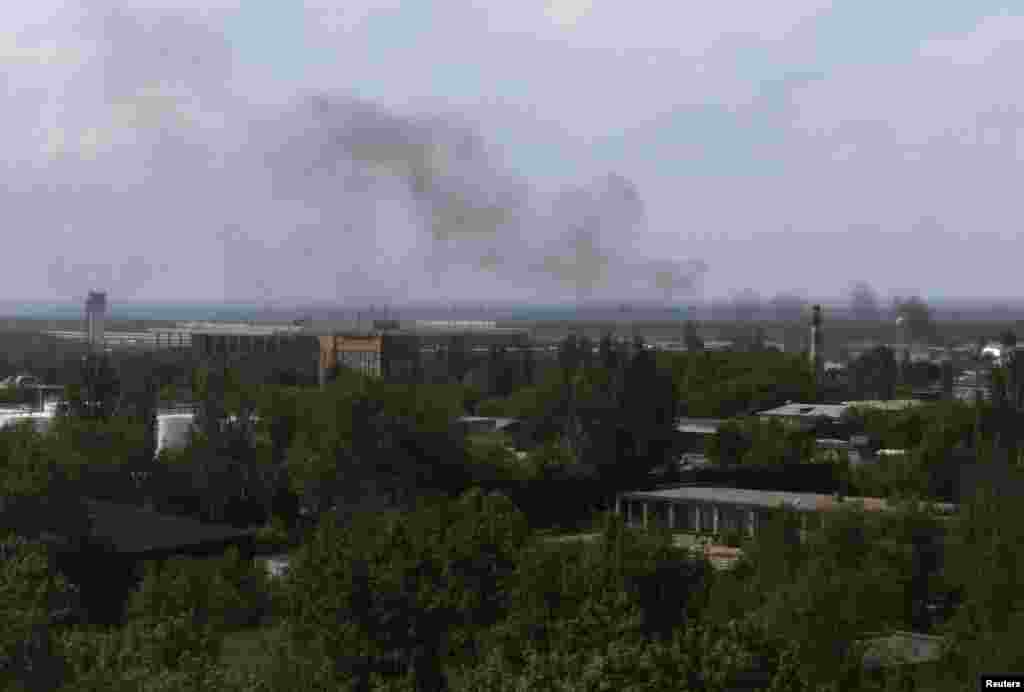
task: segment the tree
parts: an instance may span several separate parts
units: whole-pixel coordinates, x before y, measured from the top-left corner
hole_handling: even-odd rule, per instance
[[[880,320],[882,315],[878,302],[878,297],[874,290],[867,282],[857,281],[850,285],[850,307],[854,318],[858,320],[875,322]]]
[[[857,398],[877,398],[885,400],[894,398],[899,369],[894,352],[886,346],[879,346],[863,354],[849,366],[851,377],[851,386]]]
[[[328,660],[336,661],[336,679],[366,678],[366,670],[387,671],[396,663],[410,674],[415,689],[442,689],[446,685],[440,662],[445,649],[464,650],[472,657],[479,630],[492,624],[505,612],[504,599],[515,558],[527,538],[528,528],[522,516],[502,497],[470,492],[457,501],[421,505],[414,513],[403,516],[365,516],[345,526],[335,516],[325,515],[312,539],[293,560],[287,585],[286,614],[295,638]]]
[[[716,430],[709,440],[706,452],[709,458],[723,467],[740,464],[753,446],[750,438],[744,431],[739,422],[735,421],[727,421]]]
[[[0,634],[0,681],[6,689],[55,690],[64,682],[66,671],[56,640],[56,628],[78,617],[77,590],[54,567],[47,550],[43,545],[20,538],[6,537],[0,544],[0,610],[3,614],[4,625]]]
[[[102,420],[108,420],[117,411],[121,388],[119,379],[111,364],[109,354],[90,354],[82,358],[80,370],[80,386],[69,386],[66,394],[72,414],[81,417]]]
[[[846,674],[855,679],[861,667],[862,649],[855,643],[867,633],[887,630],[902,623],[904,591],[902,574],[906,573],[906,565],[883,552],[878,541],[880,529],[861,509],[831,512],[822,530],[810,536],[807,548],[799,548],[777,531],[769,531],[759,544],[754,560],[775,561],[774,553],[802,554],[796,561],[790,557],[781,571],[775,571],[770,579],[776,583],[763,592],[766,597],[758,615],[767,630],[797,645],[798,666],[806,677],[817,685],[824,685]]]
[[[449,346],[446,352],[447,360],[447,370],[449,381],[460,383],[464,382],[466,376],[472,368],[472,364],[466,338],[461,336],[451,337]]]
[[[915,296],[906,299],[894,298],[893,307],[899,322],[903,325],[909,340],[930,343],[937,339],[937,332],[933,321],[932,312],[928,305],[919,297]]]
[[[527,387],[530,387],[534,385],[536,375],[535,372],[535,359],[532,347],[525,347],[522,352],[523,362],[523,374],[524,382]]]
[[[128,608],[129,618],[158,620],[181,616],[186,617],[197,627],[211,626],[214,631],[224,632],[257,624],[269,613],[270,593],[268,578],[263,569],[242,557],[235,547],[217,559],[173,558],[162,564],[147,564],[144,578],[131,596]]]
[[[83,503],[80,481],[84,459],[73,451],[63,448],[59,439],[43,436],[26,424],[0,430],[0,526],[24,536],[35,538],[48,533],[65,539],[74,547],[89,536],[90,524],[88,513]]]
[[[983,489],[961,507],[961,514],[952,534],[945,564],[949,582],[963,593],[963,601],[949,627],[952,640],[946,660],[947,669],[964,685],[985,671],[1020,669],[1024,664],[1021,648],[1015,644],[1024,634],[1024,599],[1019,588],[1024,570],[1024,561],[1018,547],[1024,539],[1024,531],[1019,500],[1005,489],[991,486]],[[979,463],[993,463],[987,459]]]
[[[654,468],[668,462],[674,448],[676,419],[678,404],[677,394],[671,379],[659,370],[654,353],[640,344],[627,368],[618,407],[619,424],[611,428],[615,441],[612,448],[617,451],[613,466],[601,466],[599,472],[603,480],[611,484],[634,483],[643,478]]]
[[[696,324],[692,321],[687,321],[684,327],[684,343],[687,351],[692,353],[704,350],[704,343],[699,335]]]

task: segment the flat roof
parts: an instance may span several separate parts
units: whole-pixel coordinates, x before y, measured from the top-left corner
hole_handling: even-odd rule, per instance
[[[809,418],[825,417],[838,420],[849,407],[847,404],[817,404],[789,403],[778,407],[762,411],[757,415],[766,416],[775,416]]]
[[[623,493],[622,497],[629,499],[647,499],[674,502],[705,502],[769,508],[784,506],[800,511],[829,511],[862,503],[866,511],[885,511],[891,507],[885,499],[875,498],[849,497],[839,501],[835,496],[822,494],[716,487],[699,487],[689,486],[666,489],[646,491],[635,491]],[[956,505],[948,503],[935,503],[936,508],[947,512],[956,510]]]
[[[727,421],[724,419],[702,418],[680,418],[677,423],[676,430],[683,433],[712,434],[722,425]]]
[[[925,402],[915,399],[895,399],[893,400],[859,400],[843,402],[845,406],[854,407],[882,409],[883,410],[901,410],[921,405]]]
[[[513,424],[519,422],[519,420],[514,418],[496,417],[468,416],[463,416],[456,419],[458,423],[472,423],[493,422],[496,429],[500,430]]]

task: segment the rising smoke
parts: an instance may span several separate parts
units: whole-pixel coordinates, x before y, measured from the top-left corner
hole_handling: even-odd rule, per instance
[[[168,296],[206,276],[222,276],[226,299],[264,302],[317,299],[349,302],[492,296],[543,298],[655,297],[667,301],[696,292],[707,265],[700,261],[652,259],[634,250],[648,223],[643,202],[633,183],[619,175],[599,176],[553,195],[503,167],[476,126],[455,115],[399,112],[334,91],[293,94],[283,98],[254,99],[252,82],[238,79],[228,44],[216,25],[198,15],[153,10],[87,11],[68,19],[64,41],[69,59],[25,68],[24,82],[51,85],[50,94],[26,91],[11,104],[13,126],[43,123],[30,147],[13,150],[4,199],[44,234],[74,222],[73,240],[59,235],[66,257],[47,261],[51,288],[61,297],[77,300],[84,291],[107,289],[114,301],[149,290]]]

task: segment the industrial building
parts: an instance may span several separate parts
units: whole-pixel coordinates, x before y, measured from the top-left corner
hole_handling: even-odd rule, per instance
[[[372,329],[350,321],[314,323],[306,327],[304,334],[315,336],[319,343],[319,368],[321,384],[325,382],[333,368],[343,365],[365,374],[392,379],[420,379],[425,367],[425,354],[461,354],[467,362],[476,354],[489,352],[493,347],[520,352],[530,347],[530,331],[523,329],[497,327],[495,322],[475,321],[426,321],[402,322],[391,320],[375,322]],[[457,378],[465,373],[455,373]]]
[[[207,323],[186,323],[180,326],[191,333],[191,346],[194,354],[200,357],[206,357],[280,352],[287,345],[306,340],[303,327],[299,325],[275,325],[271,324],[257,325],[246,323],[238,324],[205,322]]]
[[[192,349],[201,356],[228,355],[273,352],[281,350],[282,346],[294,340],[303,333],[303,328],[298,325],[201,322],[184,322],[171,327],[155,327],[141,331],[107,330],[103,327],[99,308],[87,308],[87,330],[48,330],[45,334],[64,340],[86,342],[98,349],[146,348],[151,349]]]
[[[822,494],[712,487],[680,487],[658,490],[626,492],[616,496],[616,513],[624,516],[627,524],[646,528],[656,522],[669,528],[696,533],[720,534],[733,531],[753,537],[776,510],[787,508],[800,513],[803,529],[812,528],[830,512],[846,507],[860,505],[867,511],[891,511],[892,507],[882,498],[844,498]],[[933,507],[942,514],[953,514],[956,510],[956,505],[941,503]]]

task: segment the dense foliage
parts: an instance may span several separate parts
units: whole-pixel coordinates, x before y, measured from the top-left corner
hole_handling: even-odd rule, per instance
[[[478,403],[478,389],[460,383],[392,384],[344,371],[324,390],[278,381],[256,382],[243,368],[214,363],[139,379],[120,369],[119,383],[83,383],[109,393],[110,408],[71,407],[44,436],[23,425],[0,431],[0,521],[19,535],[0,545],[0,674],[5,688],[41,690],[509,690],[726,690],[745,683],[770,691],[882,689],[905,673],[865,675],[860,664],[864,637],[895,629],[949,632],[951,644],[935,689],[960,689],[980,671],[1018,668],[1022,621],[1019,502],[996,486],[975,496],[949,526],[909,504],[888,522],[860,509],[836,512],[802,532],[796,515],[781,511],[752,539],[734,536],[744,555],[733,569],[717,573],[707,561],[677,547],[669,531],[629,529],[614,515],[595,513],[618,490],[644,484],[650,470],[673,457],[676,415],[730,416],[808,396],[813,382],[804,360],[775,352],[657,354],[642,345],[574,339],[564,342],[554,363],[518,388],[509,374],[485,387],[494,397]],[[150,563],[134,587],[123,622],[101,626],[87,620],[76,584],[59,570],[61,552],[90,533],[82,497],[102,498],[246,526],[263,526],[261,538],[292,555],[286,576],[273,580],[242,553]],[[856,495],[934,496],[940,470],[956,449],[971,449],[971,464],[1014,462],[1019,422],[1010,368],[1005,386],[983,407],[940,402],[902,413],[858,411],[850,422],[907,455],[847,473]],[[786,465],[809,460],[810,434],[773,423],[743,420],[724,426],[709,452],[723,463]],[[197,403],[197,432],[187,447],[152,458],[152,415],[174,387]],[[454,421],[474,409],[523,419],[517,432],[464,436]],[[591,520],[592,540],[560,540],[542,527]],[[946,624],[937,623],[927,605],[951,593],[960,604]]]

